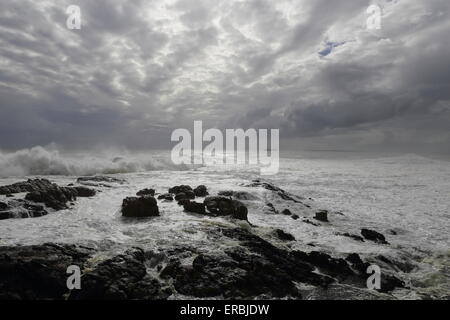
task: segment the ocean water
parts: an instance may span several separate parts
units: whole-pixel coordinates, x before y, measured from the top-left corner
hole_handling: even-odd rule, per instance
[[[249,221],[257,227],[252,230],[267,239],[274,228],[280,228],[294,235],[297,241],[290,247],[307,251],[317,250],[340,256],[355,252],[367,260],[380,255],[414,266],[410,273],[398,271],[412,289],[399,290],[394,294],[400,299],[414,299],[424,297],[446,298],[450,297],[450,161],[444,159],[408,154],[404,155],[330,152],[303,152],[284,154],[281,159],[279,174],[262,178],[257,167],[229,167],[221,166],[179,167],[172,165],[167,153],[156,153],[144,155],[105,154],[87,157],[82,155],[66,155],[40,148],[16,153],[0,155],[0,185],[5,185],[31,177],[44,177],[60,185],[74,183],[79,175],[106,174],[125,179],[127,183],[97,188],[101,191],[94,198],[79,198],[71,209],[51,213],[44,217],[29,219],[12,219],[0,221],[0,245],[23,245],[50,242],[85,244],[97,247],[105,257],[117,253],[130,246],[138,246],[148,249],[162,249],[186,243],[211,252],[234,244],[231,240],[227,243],[211,243],[203,229],[212,225],[249,227],[245,222],[234,222],[224,218],[201,217],[183,212],[176,203],[159,203],[161,216],[142,220],[126,220],[121,217],[120,210],[122,199],[144,188],[153,188],[161,194],[174,185],[187,184],[194,186],[205,184],[212,195],[222,190],[247,191],[255,198],[245,203],[249,208]],[[311,219],[318,209],[330,210],[330,223],[319,227],[293,220],[289,216],[269,214],[265,204],[271,202],[277,210],[289,209],[303,218]],[[266,180],[303,199],[311,208],[283,200],[266,189],[246,187],[254,179]],[[385,234],[390,245],[380,245],[369,242],[358,242],[338,234],[343,233],[358,234],[362,227],[372,229]],[[276,245],[278,240],[271,239]]]

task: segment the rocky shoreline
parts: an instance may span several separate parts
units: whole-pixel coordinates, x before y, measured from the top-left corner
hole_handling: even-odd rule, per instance
[[[146,188],[138,192],[135,197],[126,197],[122,204],[122,215],[126,218],[136,219],[161,215],[159,206],[166,202],[177,202],[181,210],[205,217],[224,217],[233,221],[241,221],[234,227],[223,227],[215,225],[203,225],[200,230],[212,244],[231,243],[235,245],[224,247],[217,246],[216,250],[210,252],[182,243],[158,250],[149,250],[139,247],[124,248],[123,253],[101,259],[97,248],[87,246],[50,243],[31,246],[0,246],[0,299],[147,299],[156,300],[188,297],[201,298],[248,299],[281,299],[334,298],[334,290],[350,290],[347,298],[357,297],[381,298],[366,291],[367,269],[372,262],[382,263],[389,266],[391,270],[398,270],[399,264],[380,255],[375,261],[364,261],[356,251],[344,257],[334,257],[326,252],[314,251],[309,252],[292,249],[288,244],[296,241],[295,237],[281,229],[273,229],[273,237],[287,245],[281,245],[257,234],[258,227],[248,222],[248,209],[245,202],[253,197],[250,193],[230,191],[223,191],[211,196],[207,187],[202,185],[195,188],[181,184],[159,194],[155,189]],[[82,177],[76,183],[90,186],[58,186],[45,179],[31,180],[0,188],[0,194],[14,194],[27,192],[24,199],[13,199],[0,204],[0,217],[18,218],[23,216],[11,214],[12,207],[35,212],[47,212],[48,208],[59,210],[70,208],[67,203],[76,201],[76,197],[94,197],[98,191],[91,187],[104,187],[111,183],[124,183],[108,177]],[[248,187],[262,187],[276,194],[283,200],[306,206],[303,200],[269,183],[255,180]],[[392,272],[382,276],[380,293],[388,294],[394,290],[406,286],[404,281]],[[358,241],[370,241],[380,245],[389,245],[384,235],[373,230],[361,229],[361,236],[352,234],[343,235]],[[67,288],[67,268],[72,265],[80,267],[82,275],[82,286],[80,290]],[[303,222],[318,226],[322,223],[329,223],[328,211],[317,211],[314,223],[306,218]],[[275,214],[290,215],[294,221],[301,218],[287,208],[280,212],[270,203],[266,203],[267,210]],[[38,218],[38,214],[31,213],[25,216]]]

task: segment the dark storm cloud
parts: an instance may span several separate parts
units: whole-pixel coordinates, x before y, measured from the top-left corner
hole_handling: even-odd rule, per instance
[[[280,128],[282,137],[292,146],[323,146],[348,149],[348,145],[365,148],[392,148],[449,150],[450,138],[446,124],[450,119],[450,41],[449,2],[445,0],[354,1],[258,0],[234,1],[181,0],[165,1],[86,0],[60,1],[6,0],[0,4],[0,148],[15,149],[54,142],[69,148],[81,148],[117,145],[132,148],[169,147],[171,129],[192,126],[193,120],[204,120],[206,126],[225,128]],[[372,2],[383,7],[382,30],[367,31],[365,11]],[[79,5],[82,13],[82,30],[66,29],[66,10],[69,5]]]

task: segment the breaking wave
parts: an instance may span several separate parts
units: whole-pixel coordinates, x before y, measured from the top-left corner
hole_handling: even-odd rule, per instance
[[[194,168],[186,165],[174,165],[170,158],[170,153],[167,151],[155,152],[148,154],[135,154],[131,155],[125,152],[119,154],[110,152],[105,154],[91,155],[64,154],[53,148],[46,148],[39,146],[10,153],[0,152],[0,177],[32,176],[35,175],[83,175],[106,174],[124,173],[139,172],[161,170],[188,170]]]

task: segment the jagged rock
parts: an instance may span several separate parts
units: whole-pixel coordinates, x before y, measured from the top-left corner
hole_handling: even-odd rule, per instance
[[[149,195],[151,196],[155,196],[155,191],[154,189],[150,189],[146,188],[146,189],[141,190],[136,193],[137,196],[145,196]]]
[[[366,229],[362,229],[361,231],[361,235],[367,240],[373,241],[374,242],[384,244],[388,244],[388,243],[385,238],[382,234],[372,230]]]
[[[177,202],[179,206],[183,206],[191,202],[189,199],[183,198],[179,200],[177,201],[179,202]]]
[[[316,226],[320,226],[320,224],[315,223],[311,221],[308,219],[303,219],[302,221],[305,223],[318,227]]]
[[[62,210],[68,208],[67,203],[68,202],[76,200],[77,195],[77,191],[73,188],[67,187],[60,187],[56,185],[51,185],[50,187],[44,190],[38,191],[34,191],[26,194],[25,199],[31,201],[39,203],[44,203],[46,206],[55,210]]]
[[[272,184],[267,182],[263,182],[259,180],[253,180],[251,184],[247,185],[249,187],[262,187],[267,190],[272,191],[278,194],[278,196],[284,200],[291,201],[297,203],[303,203],[299,200],[298,200],[293,196],[284,190],[280,188],[275,186]]]
[[[181,192],[176,194],[175,196],[175,200],[179,201],[180,200],[187,199],[192,200],[190,199],[195,199],[195,195],[193,191],[186,190],[185,192]]]
[[[86,197],[95,195],[95,191],[84,187],[61,187],[53,183],[46,179],[30,179],[24,182],[19,182],[12,185],[0,187],[0,194],[5,193],[5,194],[14,193],[28,192],[25,197],[25,199],[31,201],[39,203],[43,203],[48,207],[57,210],[67,209],[67,202],[76,200],[77,196]],[[31,215],[35,217],[40,215]]]
[[[270,212],[276,214],[280,213],[277,211],[272,203],[267,203],[266,205],[269,209]]]
[[[209,194],[206,187],[207,186],[201,185],[197,187],[193,191],[196,197],[205,197],[209,195]]]
[[[381,277],[381,282],[380,289],[377,291],[384,293],[388,293],[392,291],[397,288],[403,288],[405,287],[405,283],[401,280],[395,276],[386,274],[382,274]]]
[[[132,299],[149,300],[159,300],[166,299],[171,294],[170,290],[163,289],[159,281],[147,274],[145,262],[145,255],[142,249],[136,248],[125,252],[125,253],[100,263],[92,270],[83,275],[81,290],[73,290],[68,298],[71,300],[96,300],[100,299],[109,300],[128,300]]]
[[[351,270],[349,266],[345,260],[340,258],[334,258],[329,255],[325,253],[316,251],[312,251],[304,256],[304,260],[312,264],[317,267],[323,272],[334,277],[345,279],[345,278],[355,276],[355,273]]]
[[[217,196],[211,196],[213,197],[208,197],[204,200],[204,204],[205,204],[208,211],[214,215],[223,216],[231,216],[236,219],[243,220],[247,220],[248,209],[244,204],[237,200],[231,200],[233,199]]]
[[[277,238],[283,241],[295,241],[295,237],[292,235],[280,229],[276,229],[275,232],[275,236],[276,234]]]
[[[314,273],[314,267],[286,251],[275,247],[259,237],[243,229],[218,229],[219,233],[234,240],[239,241],[242,247],[233,247],[226,250],[223,254],[211,255],[201,254],[196,257],[191,265],[181,264],[179,260],[171,261],[163,270],[160,275],[162,279],[173,279],[174,287],[179,293],[200,298],[222,296],[226,298],[241,299],[252,299],[264,295],[281,298],[289,296],[297,298],[301,297],[295,283],[300,282],[325,287],[333,281],[331,278]]]
[[[123,184],[127,182],[125,179],[121,179],[112,177],[104,176],[90,176],[88,177],[79,177],[77,180],[77,182],[82,184],[87,183],[100,183],[104,182],[113,183]]]
[[[194,202],[189,201],[184,204],[184,210],[188,212],[201,214],[205,214],[205,205],[204,203],[200,203]]]
[[[163,194],[158,196],[158,200],[160,200],[173,201],[174,199],[173,195],[168,193],[167,194]]]
[[[15,183],[11,185],[3,186],[0,187],[0,195],[9,195],[17,193],[31,192],[38,191],[44,191],[54,186],[49,180],[45,179],[28,179],[27,181]]]
[[[146,217],[159,216],[159,210],[156,199],[151,196],[144,196],[139,198],[135,197],[128,197],[123,200],[122,207],[122,215],[125,217]]]
[[[25,200],[20,199],[18,200],[13,200],[8,203],[6,208],[0,211],[0,220],[15,218],[29,218],[40,217],[48,214],[48,213],[43,206],[34,204],[29,202]]]
[[[73,188],[77,191],[76,192],[78,197],[91,197],[96,195],[96,191],[93,189],[92,189],[85,187],[78,186]]]
[[[288,209],[284,209],[282,212],[283,215],[290,215],[288,216],[292,215],[292,212]]]
[[[370,265],[370,263],[367,263],[363,262],[359,255],[356,253],[351,253],[353,254],[349,254],[346,258],[347,261],[351,263],[352,268],[359,272],[362,275],[366,274],[367,270]]]
[[[251,193],[244,191],[237,191],[227,190],[225,191],[221,191],[217,194],[220,196],[229,197],[235,198],[233,199],[248,201],[256,200],[260,199],[256,196],[251,194]]]
[[[413,269],[414,271],[415,266],[407,262],[403,262],[397,261],[391,258],[391,259],[388,258],[382,255],[377,255],[376,259],[383,262],[389,266],[394,270],[397,271],[401,271],[406,273],[410,273]]]
[[[364,238],[360,236],[348,233],[339,233],[336,235],[340,235],[346,237],[351,238],[357,241],[364,242]]]
[[[292,219],[297,220],[300,218],[298,215],[294,214],[291,216]]]
[[[325,222],[329,222],[328,219],[328,211],[326,210],[322,210],[317,212],[316,213],[314,218],[319,221]]]
[[[63,295],[68,291],[66,284],[67,276],[67,268],[71,265],[76,265],[82,268],[92,253],[91,249],[84,247],[69,245],[43,244],[45,245],[31,246],[0,247],[0,300],[12,300],[21,299],[25,300],[46,299],[63,299]]]
[[[187,185],[181,185],[179,186],[175,186],[171,188],[170,188],[168,192],[173,194],[184,193],[193,192],[193,188]]]

